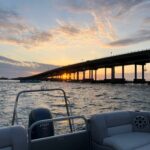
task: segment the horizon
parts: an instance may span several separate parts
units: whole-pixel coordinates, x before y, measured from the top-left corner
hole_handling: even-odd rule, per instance
[[[32,0],[22,1],[16,0],[12,1],[6,0],[1,0],[0,13],[0,55],[12,59],[19,61],[26,61],[57,65],[62,66],[72,64],[83,61],[107,57],[113,55],[118,55],[123,53],[127,53],[149,48],[150,34],[149,26],[150,27],[150,0],[136,0],[132,1],[126,0],[122,1],[116,0],[92,0],[94,1],[86,0],[44,0],[43,2]]]

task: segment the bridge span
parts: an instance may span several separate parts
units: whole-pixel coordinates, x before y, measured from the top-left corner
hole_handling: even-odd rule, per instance
[[[125,66],[130,65],[134,65],[134,78],[133,82],[136,83],[145,83],[145,65],[150,62],[150,50],[145,50],[141,51],[135,52],[130,53],[113,56],[98,59],[92,60],[87,61],[74,64],[61,67],[51,70],[38,74],[31,76],[19,78],[21,80],[42,80],[61,81],[88,82],[100,82],[107,83],[105,82],[116,83],[124,83],[126,82],[125,75]],[[103,68],[104,70],[104,80],[98,80],[98,75],[97,70]],[[115,73],[116,75],[115,68],[116,67],[118,67],[119,65],[122,69],[121,78],[116,78]],[[141,78],[138,78],[138,70],[137,66],[140,65],[142,69],[141,72]],[[107,68],[111,69],[111,77],[109,80],[107,77]],[[87,75],[87,70],[88,72],[88,78]],[[82,75],[82,80],[81,77],[81,73]]]

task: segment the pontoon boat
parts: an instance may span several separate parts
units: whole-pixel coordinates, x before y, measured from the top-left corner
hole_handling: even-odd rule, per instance
[[[150,150],[150,112],[128,111],[120,111],[108,113],[98,114],[94,115],[87,119],[83,116],[72,116],[70,112],[69,105],[65,92],[61,89],[45,89],[40,90],[35,90],[23,91],[18,94],[16,99],[13,116],[12,122],[12,126],[0,128],[0,150]],[[26,130],[24,126],[16,125],[17,119],[17,108],[19,97],[22,93],[27,93],[43,91],[56,91],[54,90],[63,92],[67,114],[66,117],[53,118],[49,109],[43,108],[39,108],[32,110],[29,116],[29,128]],[[55,131],[54,122],[65,121],[63,120],[68,120],[68,125],[70,128],[70,132],[65,134],[59,135],[55,135]],[[72,121],[78,119],[83,119],[85,126],[81,130],[77,131],[74,130],[74,121]]]

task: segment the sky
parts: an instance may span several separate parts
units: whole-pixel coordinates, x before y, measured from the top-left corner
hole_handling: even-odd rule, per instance
[[[0,0],[0,55],[12,59],[19,61],[29,61],[62,66],[88,60],[126,53],[136,51],[148,49],[150,48],[150,0],[41,0]]]

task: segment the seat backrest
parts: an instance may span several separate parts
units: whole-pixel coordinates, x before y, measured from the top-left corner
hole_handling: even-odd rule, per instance
[[[45,138],[32,140],[30,147],[30,150],[90,150],[90,140],[89,133],[86,131],[78,131],[80,132],[68,133],[70,134],[59,135],[48,137]]]
[[[92,116],[90,120],[90,128],[92,139],[95,142],[101,144],[103,143],[103,139],[107,137],[119,134],[125,133],[132,132],[132,117],[131,112],[127,111],[120,111],[122,112],[117,112],[105,113],[97,115]]]
[[[27,133],[25,129],[21,126],[12,126],[10,127],[0,128],[0,150],[26,150],[28,149],[27,140]]]

